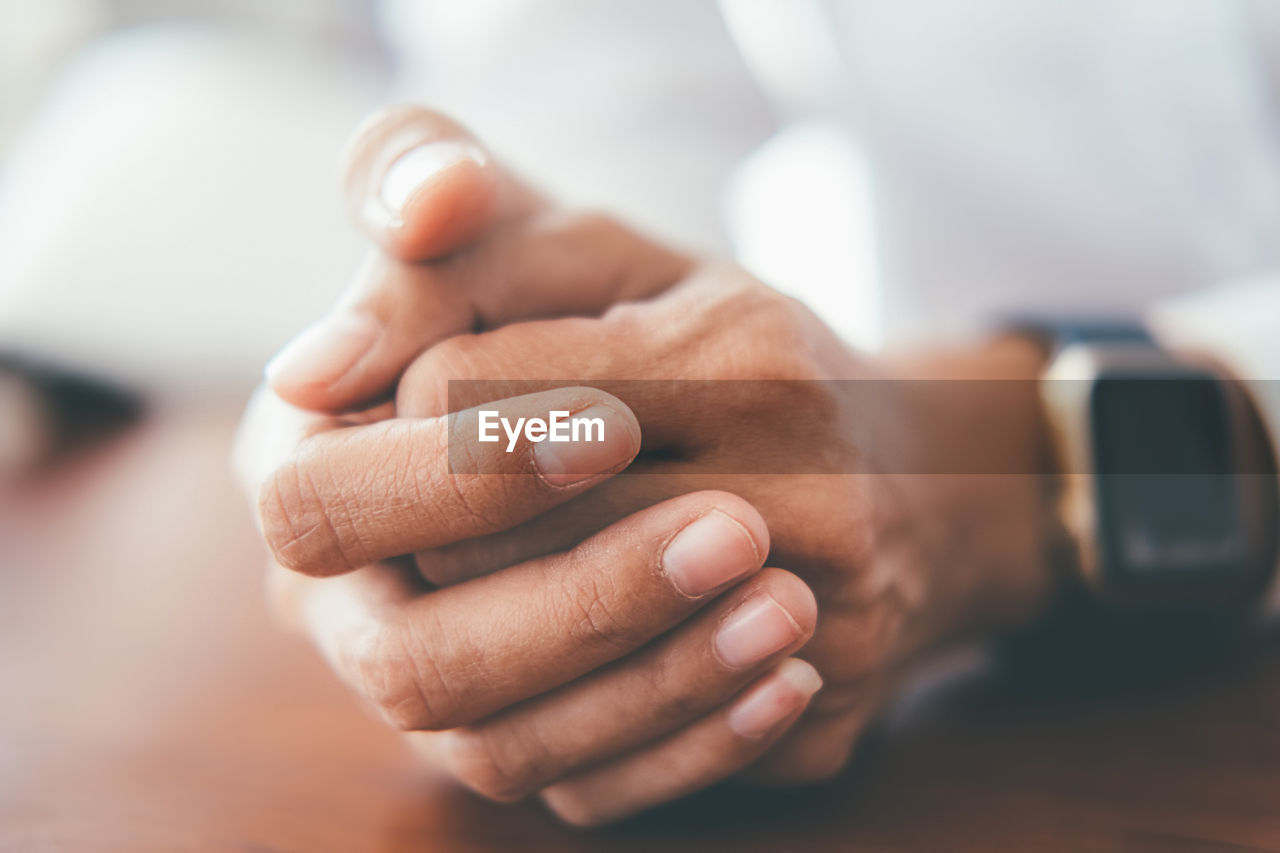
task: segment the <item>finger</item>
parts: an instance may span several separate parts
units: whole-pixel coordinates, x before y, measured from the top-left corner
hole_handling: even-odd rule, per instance
[[[598,484],[587,500],[571,501],[551,509],[535,518],[502,531],[444,545],[415,553],[414,560],[422,576],[435,585],[448,586],[522,562],[567,549],[616,521],[644,508],[682,494],[705,489],[733,490],[741,484],[732,477],[717,478],[703,475],[657,473],[640,458],[627,470],[641,472],[644,476],[625,476]]]
[[[415,553],[414,560],[422,576],[433,584],[447,586],[496,571],[510,565],[566,549],[617,520],[646,507],[678,495],[705,489],[736,491],[742,488],[741,475],[697,472],[679,460],[650,460],[642,454],[627,468],[626,475],[597,484],[583,500],[572,500],[548,510],[534,519],[497,532],[447,544]],[[774,549],[787,548],[795,543],[775,539]],[[796,488],[797,478],[808,475],[790,475],[789,487]]]
[[[407,367],[397,389],[396,410],[406,416],[422,417],[443,414],[455,401],[463,407],[540,388],[566,378],[567,366],[577,375],[589,375],[595,383],[625,386],[636,392],[635,404],[644,409],[647,441],[656,436],[663,441],[688,440],[690,425],[699,423],[697,410],[673,404],[672,393],[657,380],[714,381],[730,378],[758,379],[757,373],[778,377],[777,370],[787,365],[752,363],[749,352],[734,352],[735,363],[726,365],[722,359],[707,359],[700,348],[726,324],[740,324],[749,332],[757,314],[793,310],[783,297],[732,269],[725,273],[710,267],[678,283],[659,300],[622,302],[599,318],[563,317],[507,325],[478,334],[452,337],[426,350]],[[454,399],[445,393],[448,384],[458,380]],[[785,342],[802,347],[803,341]]]
[[[503,413],[512,419],[538,417],[546,424],[552,412],[572,413],[571,418],[598,420],[599,429],[590,429],[565,441],[530,441],[528,432],[486,443],[476,442],[480,413],[476,408],[446,417],[416,420],[394,419],[374,424],[331,429],[284,446],[284,459],[263,479],[259,494],[259,518],[264,537],[279,564],[313,576],[340,573],[386,558],[510,527],[578,494],[628,465],[638,450],[641,438],[633,415],[621,401],[593,388],[564,388],[502,401]]]
[[[769,539],[761,518],[746,502],[725,493],[698,493],[651,508],[613,526],[567,553],[531,562],[464,584],[419,595],[369,585],[370,574],[365,571],[319,583],[309,605],[312,631],[340,674],[371,700],[391,722],[405,729],[446,729],[473,722],[516,703],[551,690],[626,655],[685,620],[725,588],[759,571]]]
[[[825,707],[826,693],[815,699],[802,719],[782,736],[770,750],[745,771],[744,778],[750,782],[767,785],[792,785],[819,782],[832,778],[846,766],[859,739],[884,701],[882,692],[876,685],[864,685],[856,697],[847,695],[838,699],[833,707]]]
[[[678,281],[688,268],[689,261],[602,215],[555,213],[492,233],[474,246],[429,264],[407,264],[377,253],[368,258],[347,293],[331,313],[299,335],[266,368],[272,389],[292,403],[315,410],[336,412],[386,395],[411,360],[444,338],[537,317],[598,314],[617,302],[646,297]]]
[[[561,819],[576,825],[599,825],[702,789],[735,773],[759,757],[798,718],[823,681],[811,664],[790,657],[729,705],[714,712],[672,736],[617,761],[548,787],[542,793],[543,800]]]
[[[562,215],[495,162],[475,138],[450,118],[420,107],[402,106],[373,117],[356,135],[346,155],[346,194],[358,219],[388,253],[368,261],[349,292],[329,315],[299,334],[267,367],[272,389],[297,406],[334,412],[362,404],[387,392],[412,357],[444,337],[529,317],[600,312],[617,300],[640,297],[671,285],[689,268],[689,261],[601,215]]]
[[[721,705],[809,640],[817,619],[815,596],[798,577],[778,569],[767,569],[724,595],[716,604],[660,640],[598,672],[470,726],[448,732],[446,759],[455,776],[474,790],[492,799],[511,801],[539,789],[569,773],[613,757],[683,727]]]
[[[680,322],[676,317],[649,316],[642,327],[632,324],[633,315],[615,312],[602,319],[576,317],[514,324],[480,334],[453,337],[428,349],[407,368],[397,388],[396,412],[408,417],[426,417],[564,384],[567,376],[589,375],[593,386],[614,389],[632,399],[629,404],[645,424],[646,449],[687,446],[700,438],[705,430],[689,429],[707,416],[705,407],[690,406],[687,399],[672,392],[680,389],[666,380],[694,382],[707,377],[670,375],[695,359],[687,352],[667,352],[664,347],[670,327],[661,321]]]
[[[536,194],[499,165],[479,141],[462,126],[443,114],[416,105],[400,105],[378,112],[358,128],[344,154],[344,190],[353,216],[390,255],[404,261],[431,260],[459,250],[494,225],[526,215],[541,204]]]
[[[268,382],[283,399],[308,409],[333,410],[347,408],[385,391],[403,363],[393,364],[397,348],[379,345],[385,332],[405,347],[417,341],[419,350],[433,339],[469,330],[473,317],[468,303],[452,288],[433,288],[420,299],[414,299],[412,262],[444,257],[464,248],[490,229],[525,216],[542,205],[537,196],[500,166],[465,128],[442,114],[413,105],[400,105],[375,114],[357,129],[344,154],[344,192],[354,218],[387,253],[373,256],[334,311],[296,336],[267,367]],[[414,319],[412,340],[406,337],[397,317]]]
[[[310,436],[345,427],[379,422],[395,416],[394,406],[391,402],[363,411],[348,413],[342,416],[329,416],[306,411],[289,404],[263,386],[259,386],[251,396],[235,438],[232,457],[234,474],[251,501],[256,500],[264,482],[279,466],[295,454],[298,443]]]

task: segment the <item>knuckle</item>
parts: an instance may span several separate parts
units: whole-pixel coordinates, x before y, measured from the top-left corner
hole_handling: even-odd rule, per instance
[[[574,326],[572,317],[547,326],[509,326],[475,334],[458,334],[435,343],[407,367],[397,386],[396,406],[398,415],[409,417],[434,417],[494,400],[499,389],[503,398],[546,388],[546,384],[526,379],[532,363],[531,355],[547,351]],[[455,382],[451,396],[450,382]]]
[[[653,330],[651,322],[646,315],[649,307],[644,303],[625,301],[614,303],[601,316],[601,322],[609,337],[615,340],[638,341],[656,337],[656,349],[661,349],[662,343],[670,332],[665,330]]]
[[[824,377],[817,347],[828,337],[823,332],[821,322],[803,303],[768,286],[738,268],[715,267],[703,271],[706,300],[703,313],[715,317],[716,325],[713,334],[719,335],[720,346],[734,356],[724,361],[725,378],[760,380],[806,380]]]
[[[267,546],[278,563],[287,568],[307,574],[318,575],[336,574],[353,568],[343,535],[330,516],[320,487],[297,457],[274,470],[265,480],[259,494],[259,515],[262,533]]]
[[[479,795],[498,802],[514,802],[529,793],[536,775],[536,767],[523,750],[523,746],[511,737],[481,728],[463,727],[449,732],[449,757],[451,769],[458,781]]]
[[[396,630],[389,625],[370,630],[350,644],[345,653],[345,669],[352,674],[357,687],[374,705],[388,722],[403,731],[440,730],[450,728],[458,723],[458,706],[455,693],[446,682],[442,665],[417,642],[408,639],[413,633],[407,629]]]
[[[691,683],[687,678],[679,678],[674,670],[674,662],[664,659],[642,672],[646,696],[652,697],[655,704],[654,718],[670,720],[687,720],[695,718],[707,710],[707,684]]]
[[[460,336],[446,339],[435,344],[410,364],[401,378],[396,391],[396,408],[399,415],[413,418],[439,416],[449,411],[449,380],[466,378],[474,375],[471,367],[472,361],[464,338]]]
[[[814,346],[820,336],[815,334],[812,317],[804,306],[790,298],[775,295],[781,302],[755,311],[753,315],[744,325],[746,332],[755,343],[741,363],[742,370],[749,371],[749,378],[768,379],[789,381],[798,386],[796,380],[805,381],[825,378]]]
[[[565,573],[572,579],[566,581],[563,599],[568,605],[562,618],[567,621],[565,629],[577,646],[586,650],[615,654],[626,652],[644,638],[635,636],[637,630],[618,615],[612,603],[614,590],[608,578],[597,571],[579,570]]]
[[[480,477],[478,485],[475,479],[450,476],[444,478],[444,484],[449,493],[448,505],[458,527],[469,531],[474,535],[496,532],[504,529],[502,506],[512,506],[513,501],[508,499],[509,484],[502,477]]]

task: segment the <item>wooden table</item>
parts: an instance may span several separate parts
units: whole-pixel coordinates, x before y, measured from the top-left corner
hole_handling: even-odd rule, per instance
[[[224,412],[157,415],[116,443],[0,499],[0,848],[27,850],[703,850],[1280,850],[1280,633],[1272,632],[1231,662],[1182,679],[1055,689],[1052,677],[1029,684],[996,673],[945,686],[898,709],[840,780],[825,788],[784,792],[718,791],[615,828],[585,833],[559,826],[535,804],[495,806],[458,791],[420,767],[392,733],[362,710],[303,643],[272,628],[260,594],[262,553],[228,473],[227,450],[234,419]]]

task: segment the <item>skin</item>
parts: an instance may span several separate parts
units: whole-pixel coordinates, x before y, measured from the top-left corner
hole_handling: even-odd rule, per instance
[[[863,729],[908,667],[937,648],[1025,621],[1042,605],[1051,584],[1039,554],[1048,511],[1038,476],[1045,447],[1033,395],[996,394],[999,383],[978,384],[972,396],[906,400],[869,415],[849,380],[891,378],[1031,379],[1039,368],[1039,353],[1017,341],[871,360],[850,351],[810,312],[733,267],[697,263],[600,216],[565,213],[509,176],[487,155],[465,158],[430,177],[396,212],[369,200],[390,164],[413,145],[442,140],[479,145],[453,122],[425,110],[397,107],[364,126],[348,152],[347,195],[357,217],[379,247],[342,303],[274,364],[241,432],[240,463],[274,559],[271,589],[282,617],[309,635],[345,679],[434,760],[480,794],[505,801],[536,793],[563,819],[582,825],[606,822],[736,775],[778,783],[823,779],[843,767]],[[513,454],[476,444],[473,475],[450,471],[447,379],[503,379],[504,413],[601,406],[610,414],[615,446],[588,469],[548,476],[535,447],[523,442]],[[716,582],[690,596],[669,564],[673,538],[708,516],[729,521],[749,545],[719,539],[698,553],[700,571]],[[777,640],[747,663],[728,659],[720,641],[733,617],[764,605],[778,618]],[[627,384],[625,379],[771,379],[745,398],[729,384],[700,386],[697,395],[663,394],[663,383]],[[902,462],[909,458],[980,460],[974,469],[1022,473],[930,474]],[[563,379],[569,363],[577,386],[551,389],[521,380]],[[908,441],[868,446],[867,426]],[[458,409],[492,400],[454,399]]]

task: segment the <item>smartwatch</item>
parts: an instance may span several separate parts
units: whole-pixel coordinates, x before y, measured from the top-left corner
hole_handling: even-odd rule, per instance
[[[1039,388],[1054,458],[1056,521],[1072,572],[1095,601],[1114,611],[1204,617],[1237,612],[1260,599],[1275,569],[1277,546],[1274,456],[1241,385],[1216,366],[1190,362],[1162,348],[1140,325],[1123,323],[1021,323],[1017,330],[1037,340],[1047,357]]]

